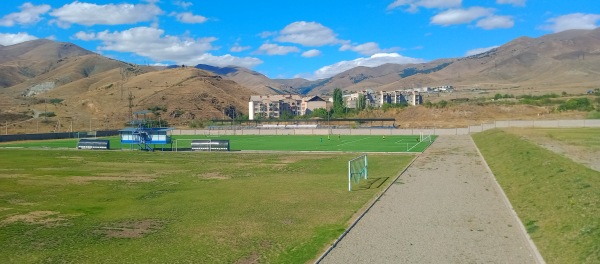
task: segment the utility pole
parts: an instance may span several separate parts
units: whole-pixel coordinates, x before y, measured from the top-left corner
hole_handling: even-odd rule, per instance
[[[130,90],[129,93],[128,99],[129,115],[129,120],[130,124],[132,122],[133,114],[132,107],[133,109],[133,99],[135,98],[132,94]]]
[[[45,109],[44,116],[44,120],[47,121],[48,114],[47,109],[47,97],[45,100]]]

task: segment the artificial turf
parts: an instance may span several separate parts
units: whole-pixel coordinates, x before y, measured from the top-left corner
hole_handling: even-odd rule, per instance
[[[192,140],[199,139],[229,140],[232,151],[249,150],[302,151],[332,151],[355,152],[422,152],[435,140],[436,136],[431,136],[431,140],[428,139],[421,141],[419,136],[407,135],[384,136],[356,135],[236,135],[208,136],[200,135],[192,135],[188,136],[173,136],[173,149],[168,145],[154,145],[155,149],[178,150],[189,150],[190,146]],[[0,144],[0,147],[21,147],[44,148],[76,148],[78,139],[64,139],[60,140],[54,140],[19,142],[12,142]],[[119,141],[118,137],[111,137],[111,149],[128,149],[137,147],[126,144],[122,146]]]

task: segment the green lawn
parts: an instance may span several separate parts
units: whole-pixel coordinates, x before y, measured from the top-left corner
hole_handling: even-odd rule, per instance
[[[419,136],[389,136],[337,135],[325,136],[287,135],[242,135],[228,136],[208,137],[201,135],[194,136],[173,136],[173,146],[175,149],[175,140],[178,148],[187,148],[189,151],[191,139],[203,139],[230,140],[231,150],[268,150],[291,151],[338,151],[361,152],[422,152],[431,144],[430,140],[419,141]],[[78,139],[66,139],[62,140],[35,141],[21,142],[11,142],[0,144],[0,147],[20,147],[75,148],[77,144]],[[121,147],[118,137],[111,137],[111,149],[120,149]],[[128,149],[131,145],[124,145],[123,148]],[[161,145],[156,145],[157,150],[161,148]],[[433,135],[431,141],[436,140]]]
[[[414,156],[409,155],[369,154],[369,179],[350,193],[347,189],[347,160],[360,155],[356,153],[332,154],[297,153],[293,154],[157,152],[48,150],[30,149],[0,149],[0,262],[6,263],[57,262],[80,263],[254,263],[302,263],[314,258],[346,228],[352,216],[386,187]]]
[[[501,130],[491,130],[473,135],[475,141],[493,172],[547,263],[600,263],[600,173],[560,155],[522,139],[520,135],[511,134]],[[542,132],[557,138],[565,138],[565,142],[594,142],[598,140],[600,130],[560,130],[550,129]],[[501,144],[497,142],[506,142],[509,144]]]
[[[520,134],[547,137],[551,139],[560,141],[566,144],[583,147],[593,151],[596,151],[600,150],[600,128],[538,128],[534,129],[516,128],[508,129],[506,131],[516,134]]]

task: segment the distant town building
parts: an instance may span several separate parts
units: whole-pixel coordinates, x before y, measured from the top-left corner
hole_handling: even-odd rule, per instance
[[[280,118],[283,114],[287,113],[291,116],[296,116],[310,114],[317,108],[329,109],[334,99],[330,97],[325,99],[318,96],[312,96],[304,97],[294,94],[288,94],[286,95],[255,95],[250,97],[249,106],[249,120],[261,119]],[[445,86],[425,87],[375,92],[371,89],[349,94],[342,95],[346,107],[351,108],[357,108],[360,96],[364,96],[366,106],[375,107],[381,107],[384,103],[393,104],[421,105],[423,101],[421,93],[452,92],[454,87],[446,84]]]
[[[285,112],[292,116],[298,116],[312,113],[316,109],[320,108],[327,109],[327,101],[318,96],[302,97],[299,95],[289,94],[287,95],[256,95],[250,97],[249,106],[249,119],[253,120],[262,118],[266,119],[273,118],[280,118]]]
[[[366,106],[375,107],[381,107],[384,103],[393,104],[398,104],[419,105],[423,103],[421,93],[412,89],[407,90],[385,91],[375,92],[369,89],[355,93],[344,95],[345,104],[349,108],[356,108],[361,94],[365,97]]]
[[[267,95],[263,96],[259,95],[255,96],[251,96],[249,104],[249,119],[253,120],[257,118],[278,118],[286,111],[293,115],[298,115],[301,102],[301,96],[289,94],[290,95]]]
[[[397,90],[392,92],[381,91],[379,98],[380,99],[379,104],[382,105],[385,103],[394,104],[405,104],[414,106],[416,105],[420,105],[424,102],[420,93],[421,92],[415,91]]]
[[[322,98],[318,96],[309,96],[311,97],[306,97],[302,98],[301,107],[301,113],[299,114],[303,115],[310,114],[316,109],[322,108],[323,109],[327,109],[327,101]]]

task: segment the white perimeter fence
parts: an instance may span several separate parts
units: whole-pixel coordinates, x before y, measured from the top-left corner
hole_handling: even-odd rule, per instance
[[[355,129],[345,128],[335,128],[331,129],[325,128],[299,129],[274,128],[262,129],[226,129],[210,130],[206,129],[188,130],[172,130],[170,135],[193,135],[210,136],[233,135],[325,135],[330,134],[353,135],[419,135],[422,133],[426,135],[465,135],[480,132],[491,129],[498,128],[520,127],[527,128],[571,128],[594,127],[600,127],[600,120],[596,119],[590,119],[588,120],[547,120],[525,121],[518,120],[516,121],[496,121],[492,123],[478,125],[461,128],[416,128],[412,129],[376,128],[359,128]]]

